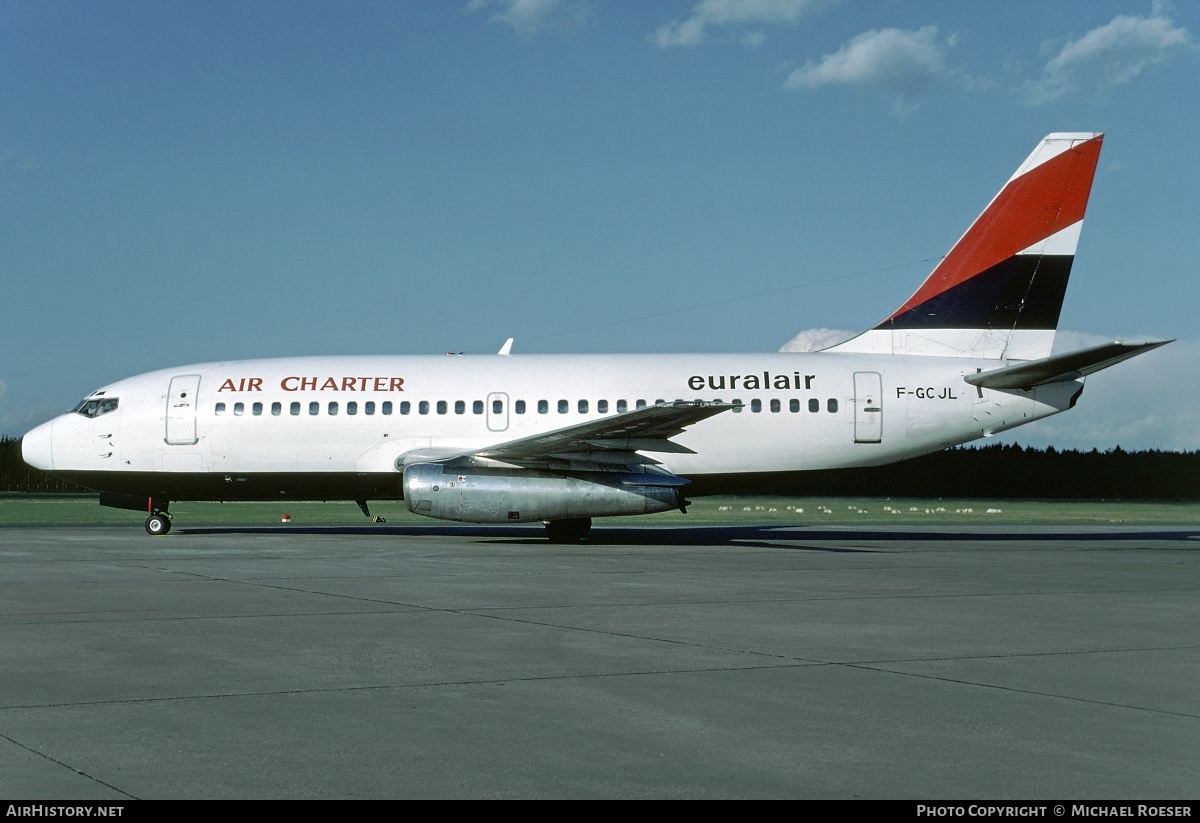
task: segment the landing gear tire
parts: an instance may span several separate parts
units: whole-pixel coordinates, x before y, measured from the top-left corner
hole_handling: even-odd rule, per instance
[[[165,513],[153,513],[147,519],[145,523],[145,528],[148,534],[155,536],[165,535],[170,531],[171,525],[171,521]]]
[[[547,537],[551,543],[558,544],[576,543],[588,537],[591,526],[591,518],[550,521],[545,522]]]

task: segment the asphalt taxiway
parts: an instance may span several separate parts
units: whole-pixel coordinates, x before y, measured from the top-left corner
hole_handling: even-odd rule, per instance
[[[169,536],[151,539],[139,528],[0,528],[0,797],[41,799],[534,797],[663,798],[1196,798],[1200,783],[1200,529],[1189,527],[905,529],[595,527],[590,543],[552,547],[532,528],[190,529],[180,522]]]

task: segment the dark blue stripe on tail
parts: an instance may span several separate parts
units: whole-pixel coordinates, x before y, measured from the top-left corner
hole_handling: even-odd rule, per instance
[[[995,329],[1056,329],[1074,256],[1070,255],[1015,255],[960,284],[879,325],[878,329],[963,328]]]

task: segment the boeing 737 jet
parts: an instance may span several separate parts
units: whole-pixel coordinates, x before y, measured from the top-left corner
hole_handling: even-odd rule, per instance
[[[717,477],[883,465],[974,440],[1070,409],[1081,396],[1085,376],[1171,341],[1116,342],[1054,356],[1051,349],[1103,139],[1092,133],[1056,133],[1045,137],[911,298],[879,324],[844,343],[813,353],[650,355],[519,355],[453,356],[310,357],[207,363],[152,372],[107,385],[84,398],[73,410],[34,429],[22,439],[25,462],[100,493],[100,504],[144,511],[150,535],[170,531],[169,503],[180,500],[355,500],[367,514],[367,501],[403,499],[409,511],[434,518],[481,523],[545,522],[551,541],[581,540],[596,517],[685,510],[688,485]]]

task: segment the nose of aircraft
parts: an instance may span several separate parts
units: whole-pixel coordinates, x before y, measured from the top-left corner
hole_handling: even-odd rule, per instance
[[[22,458],[29,465],[42,470],[53,470],[53,431],[56,421],[52,420],[37,427],[25,434],[22,440]]]

